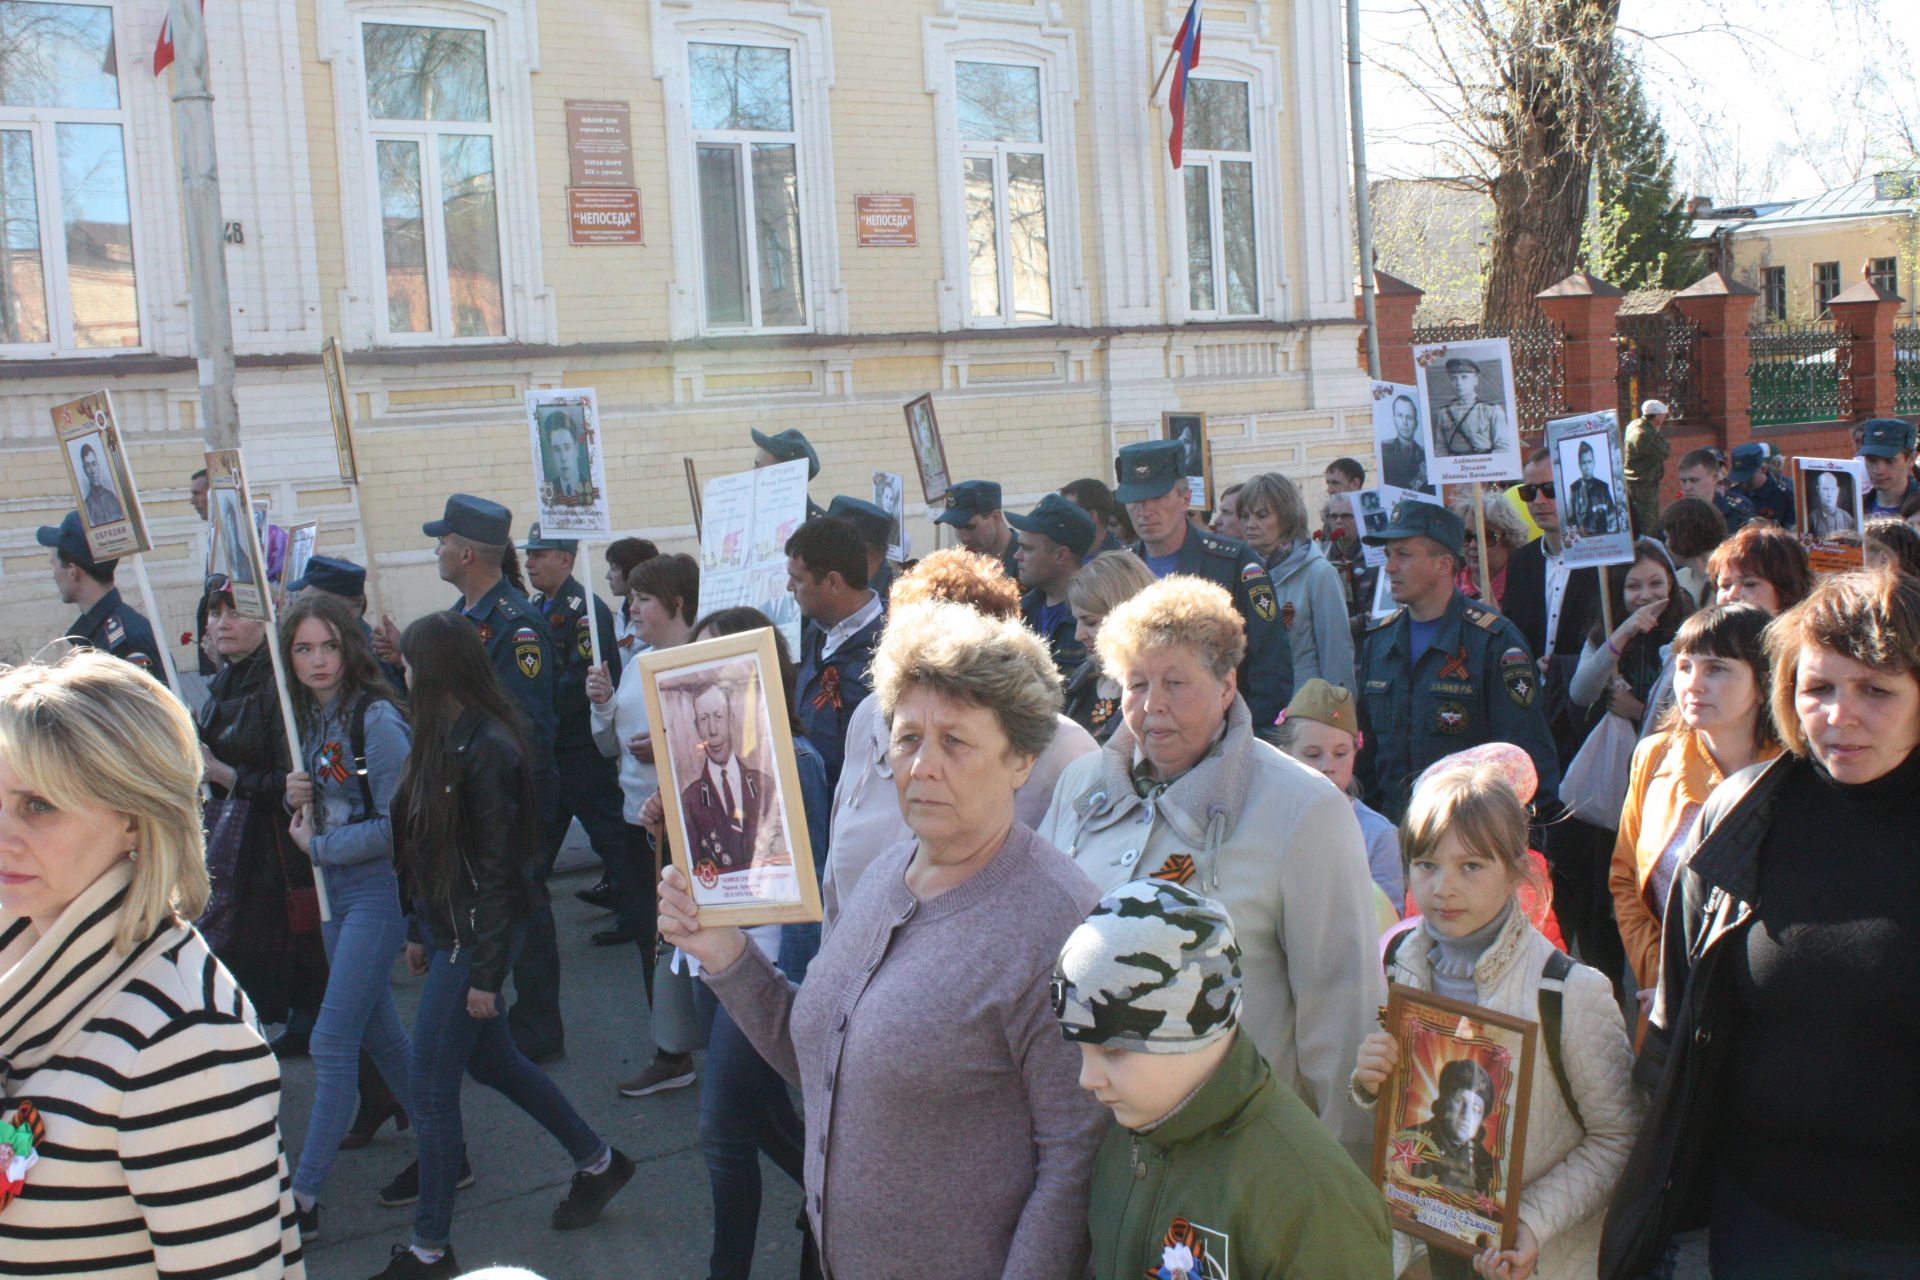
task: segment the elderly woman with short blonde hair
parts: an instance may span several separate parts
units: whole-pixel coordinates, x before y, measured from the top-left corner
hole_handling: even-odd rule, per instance
[[[1057,950],[1099,898],[1084,875],[1016,818],[1016,795],[1058,730],[1059,678],[1045,643],[1020,623],[950,602],[927,602],[895,611],[875,655],[872,696],[888,725],[892,778],[911,836],[881,855],[861,878],[798,987],[733,929],[701,926],[683,877],[669,869],[659,890],[663,936],[699,960],[708,983],[764,1058],[801,1089],[808,1138],[804,1179],[806,1210],[828,1275],[930,1275],[954,1271],[1009,1277],[1076,1277],[1087,1266],[1086,1203],[1092,1159],[1107,1123],[1106,1112],[1078,1087],[1079,1055],[1059,1034],[1049,997]]]
[[[301,1276],[300,1244],[278,1126],[279,1070],[245,995],[190,923],[205,909],[209,890],[198,794],[203,769],[195,729],[185,710],[163,686],[128,662],[86,650],[52,665],[34,663],[0,671],[0,1126],[0,1274],[70,1275],[110,1271],[117,1277],[176,1275]]]
[[[1233,917],[1243,954],[1245,1025],[1280,1080],[1293,1088],[1360,1162],[1371,1148],[1371,1123],[1347,1096],[1347,1077],[1385,988],[1376,951],[1372,883],[1361,833],[1348,801],[1326,778],[1258,739],[1235,674],[1245,646],[1244,626],[1226,591],[1198,578],[1174,574],[1137,593],[1107,616],[1096,643],[1101,663],[1120,682],[1123,721],[1098,754],[1079,759],[1064,773],[1039,834],[1068,853],[1103,894],[1132,879],[1151,876],[1178,881],[1222,902]]]

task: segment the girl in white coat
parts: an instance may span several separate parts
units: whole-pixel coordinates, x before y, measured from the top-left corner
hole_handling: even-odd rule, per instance
[[[1604,1210],[1624,1167],[1643,1106],[1631,1083],[1631,1050],[1624,1022],[1606,976],[1586,966],[1556,960],[1557,950],[1516,905],[1516,892],[1535,873],[1527,858],[1528,813],[1499,769],[1486,764],[1453,763],[1436,766],[1418,784],[1401,829],[1408,885],[1421,921],[1388,951],[1388,980],[1509,1015],[1543,1023],[1542,989],[1560,988],[1559,1053],[1541,1043],[1533,1075],[1524,1145],[1517,1239],[1512,1249],[1489,1248],[1470,1262],[1437,1252],[1431,1257],[1436,1280],[1475,1275],[1494,1280],[1594,1280]],[[1370,1107],[1393,1073],[1399,1048],[1389,1035],[1376,1031],[1362,1042],[1352,1080],[1356,1099]]]

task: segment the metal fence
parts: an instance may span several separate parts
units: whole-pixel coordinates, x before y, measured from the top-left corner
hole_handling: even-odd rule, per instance
[[[1920,324],[1895,325],[1892,331],[1893,343],[1895,350],[1895,413],[1903,416],[1920,414]]]
[[[1412,344],[1449,343],[1481,339],[1508,338],[1514,365],[1515,392],[1519,402],[1515,411],[1523,437],[1538,438],[1549,419],[1568,415],[1565,403],[1564,335],[1556,325],[1544,325],[1515,328],[1469,324],[1416,327],[1412,333]]]
[[[1639,414],[1639,405],[1651,398],[1668,404],[1671,423],[1697,421],[1701,415],[1694,385],[1694,373],[1698,362],[1697,345],[1702,331],[1684,316],[1667,312],[1619,316],[1615,326],[1620,349],[1617,374],[1619,420],[1623,426]]]
[[[1751,423],[1756,427],[1842,420],[1852,413],[1852,333],[1836,329],[1831,321],[1758,324],[1749,328],[1750,362],[1748,372],[1751,396]]]

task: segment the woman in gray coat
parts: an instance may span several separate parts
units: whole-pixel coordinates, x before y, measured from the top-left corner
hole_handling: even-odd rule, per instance
[[[1356,685],[1354,647],[1340,575],[1311,539],[1305,502],[1296,484],[1279,473],[1264,473],[1245,483],[1236,494],[1244,538],[1262,558],[1272,580],[1281,620],[1292,647],[1295,688],[1316,677],[1352,691]]]

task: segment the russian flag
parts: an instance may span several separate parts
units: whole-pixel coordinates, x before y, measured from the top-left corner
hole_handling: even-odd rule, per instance
[[[1184,123],[1189,73],[1200,57],[1202,18],[1199,0],[1192,0],[1175,40],[1173,53],[1177,61],[1169,97],[1172,124],[1169,142],[1170,157],[1174,169],[1182,167]]]
[[[153,58],[153,74],[159,76],[175,59],[175,51],[171,28],[171,18],[170,11],[163,24],[156,42]],[[204,14],[205,0],[200,0],[200,8]]]

